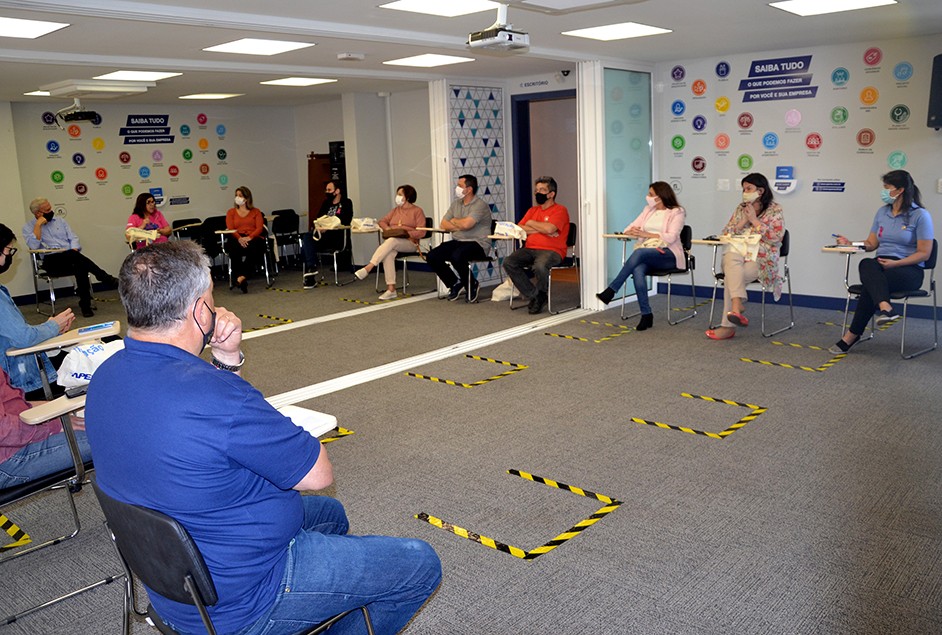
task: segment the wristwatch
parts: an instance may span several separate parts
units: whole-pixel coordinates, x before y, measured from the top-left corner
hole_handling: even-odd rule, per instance
[[[211,363],[218,369],[232,372],[236,372],[240,370],[244,364],[245,360],[244,352],[240,351],[239,356],[239,363],[236,365],[225,364],[219,360],[214,356],[211,357]]]

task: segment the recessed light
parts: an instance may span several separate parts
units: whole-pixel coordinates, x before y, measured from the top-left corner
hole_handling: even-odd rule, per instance
[[[94,79],[101,80],[124,81],[147,81],[154,82],[171,77],[180,76],[182,73],[170,72],[140,71],[117,71],[107,74],[94,77]]]
[[[41,90],[37,90],[29,92],[22,94],[25,96],[50,96],[50,92],[49,91]]]
[[[627,21],[626,23],[621,23],[562,32],[563,35],[573,36],[605,41],[610,41],[668,33],[673,32],[670,30]]]
[[[204,93],[200,94],[195,94],[180,96],[179,99],[194,100],[218,100],[227,99],[245,95],[243,94],[208,93]]]
[[[13,18],[0,17],[0,37],[6,37],[30,39],[38,38],[52,32],[70,26],[68,23],[62,23],[21,19]]]
[[[380,8],[391,9],[445,17],[455,17],[499,8],[499,3],[488,0],[449,0],[445,3],[441,0],[399,0],[380,5]]]
[[[274,40],[245,38],[234,41],[202,49],[209,52],[218,52],[268,56],[314,46],[314,43],[308,43]]]
[[[390,65],[407,66],[428,68],[446,65],[475,61],[474,58],[435,54],[425,54],[382,62],[383,64]]]
[[[897,4],[897,0],[829,0],[825,2],[818,0],[788,0],[777,2],[773,2],[768,5],[803,17],[817,15],[855,10]]]
[[[303,87],[336,82],[336,79],[313,78],[295,77],[288,77],[286,78],[264,81],[259,84],[266,85]]]

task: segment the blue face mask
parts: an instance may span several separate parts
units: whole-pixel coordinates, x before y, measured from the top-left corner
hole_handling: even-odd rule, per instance
[[[884,204],[892,205],[898,197],[898,195],[893,197],[890,193],[891,190],[883,189],[881,191],[881,198]]]

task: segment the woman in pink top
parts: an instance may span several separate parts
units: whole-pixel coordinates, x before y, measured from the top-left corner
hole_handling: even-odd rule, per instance
[[[172,228],[160,211],[156,207],[155,199],[148,191],[138,195],[133,211],[128,220],[126,228],[126,239],[128,238],[127,229],[138,228],[146,230],[157,230],[158,236],[152,243],[166,242],[172,232]],[[134,242],[134,248],[138,249],[149,244],[143,240]]]
[[[424,226],[426,222],[424,211],[414,204],[418,194],[413,186],[406,184],[398,188],[395,200],[396,205],[379,223],[386,238],[373,254],[368,264],[354,273],[358,279],[365,279],[372,270],[382,263],[387,287],[386,292],[379,296],[379,300],[389,300],[397,298],[395,260],[398,253],[417,253],[419,240],[424,237],[426,232],[415,228]]]
[[[226,217],[226,228],[235,232],[226,240],[226,251],[230,259],[234,282],[245,294],[248,290],[247,280],[254,267],[264,256],[265,245],[264,230],[264,218],[261,211],[253,206],[252,192],[246,186],[241,186],[235,190],[234,207],[228,210]]]

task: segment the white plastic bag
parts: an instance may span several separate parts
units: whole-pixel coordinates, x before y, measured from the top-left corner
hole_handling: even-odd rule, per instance
[[[515,288],[510,278],[506,278],[501,284],[494,288],[491,297],[491,301],[496,302],[507,301],[513,293],[513,297],[517,298],[521,297],[519,290]]]
[[[516,224],[508,221],[499,221],[495,223],[495,235],[511,237],[522,241],[526,240],[527,236],[526,232],[523,228]]]
[[[124,340],[116,340],[104,343],[97,341],[75,346],[66,356],[57,373],[57,383],[61,386],[66,388],[87,385],[90,381],[95,371],[101,363],[116,352],[124,348]]]
[[[368,217],[364,217],[362,218],[354,218],[351,222],[351,228],[355,231],[359,231],[374,230],[378,228],[377,222],[374,218]]]

